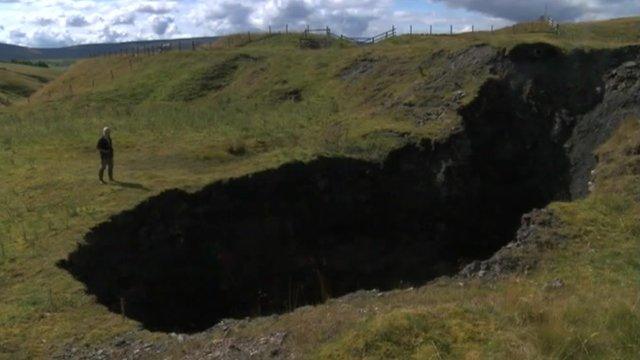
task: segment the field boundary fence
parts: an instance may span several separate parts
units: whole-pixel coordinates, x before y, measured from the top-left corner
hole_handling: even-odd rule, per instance
[[[403,35],[416,36],[452,36],[466,33],[487,32],[493,33],[497,31],[493,25],[482,29],[472,25],[461,30],[449,25],[445,32],[441,26],[438,31],[434,31],[434,26],[423,27],[424,32],[416,31],[417,27],[410,25],[407,32],[401,34],[398,28],[394,25],[388,30],[372,36],[353,37],[333,32],[331,28],[327,26],[322,28],[312,28],[308,25],[300,32],[292,31],[288,24],[275,32],[270,25],[266,31],[251,31],[218,37],[191,39],[179,39],[149,44],[139,45],[132,43],[116,50],[92,54],[91,57],[128,56],[138,57],[156,55],[174,51],[195,51],[203,49],[209,49],[231,47],[241,47],[256,42],[283,35],[299,35],[301,46],[310,39],[321,38],[344,41],[363,46],[374,44]],[[540,20],[515,24],[501,29],[502,32],[509,31],[515,34],[526,33],[560,33],[560,25],[549,18],[541,18]]]

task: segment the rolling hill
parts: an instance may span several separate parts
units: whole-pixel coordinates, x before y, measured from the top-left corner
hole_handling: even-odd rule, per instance
[[[4,63],[0,62],[0,106],[7,106],[15,102],[27,99],[34,93],[46,84],[54,79],[65,70],[61,68],[45,68],[33,66],[11,63]]]
[[[201,45],[215,41],[218,37],[203,37],[199,38],[180,39],[166,40],[141,41],[122,43],[100,44],[91,44],[74,46],[59,48],[32,48],[6,44],[0,44],[0,61],[19,60],[52,60],[79,59],[115,53],[119,53],[123,51],[131,51],[140,48],[157,46],[170,44],[172,46],[177,48],[181,44],[185,49],[191,47],[192,42]]]

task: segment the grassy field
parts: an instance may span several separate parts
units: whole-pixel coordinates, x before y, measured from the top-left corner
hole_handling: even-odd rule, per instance
[[[0,110],[0,331],[0,359],[44,358],[68,345],[94,345],[132,331],[141,339],[164,338],[168,335],[139,330],[139,324],[109,312],[82,291],[84,286],[54,264],[68,255],[91,227],[163,190],[176,187],[193,191],[213,181],[243,175],[295,160],[308,160],[327,153],[379,161],[392,149],[424,137],[445,138],[461,121],[455,111],[445,111],[424,124],[412,110],[423,83],[437,83],[447,73],[438,95],[448,99],[458,89],[466,92],[462,104],[472,100],[480,85],[489,77],[488,70],[469,66],[450,70],[450,55],[455,58],[471,46],[482,44],[509,48],[520,43],[543,41],[569,49],[625,46],[639,43],[638,33],[629,32],[640,20],[628,19],[610,22],[567,26],[561,35],[501,31],[446,37],[403,36],[369,48],[340,44],[321,50],[297,50],[297,35],[275,37],[236,47],[219,46],[212,49],[136,58],[119,57],[82,60],[63,73],[0,63],[0,95],[19,100],[30,95],[30,104],[21,101]],[[637,148],[640,144],[639,119],[630,119],[614,138],[602,148],[597,191],[585,200],[550,205],[563,221],[558,231],[569,239],[566,246],[545,254],[537,271],[493,283],[460,283],[445,279],[423,288],[345,302],[337,301],[272,319],[257,320],[238,332],[247,335],[285,329],[295,350],[322,358],[414,358],[419,359],[482,358],[632,358],[640,352],[640,225],[640,195]],[[112,126],[116,152],[116,184],[99,185],[95,144],[103,126]],[[20,81],[24,95],[4,94],[4,80]],[[560,278],[567,286],[553,291],[544,285]],[[42,87],[33,75],[56,79]],[[436,109],[443,99],[433,98]],[[366,63],[383,64],[370,68]]]
[[[6,106],[16,102],[25,101],[31,95],[37,91],[48,82],[54,79],[62,73],[64,69],[60,67],[46,68],[27,65],[0,62],[0,106]]]

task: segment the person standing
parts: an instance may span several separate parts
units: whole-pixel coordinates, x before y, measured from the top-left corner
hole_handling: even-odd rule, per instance
[[[111,130],[109,127],[105,127],[102,133],[102,137],[98,140],[97,148],[100,153],[101,161],[101,166],[99,172],[99,179],[102,183],[106,183],[103,179],[105,167],[108,171],[109,181],[115,181],[113,177],[114,158],[114,154],[113,143],[111,137]]]

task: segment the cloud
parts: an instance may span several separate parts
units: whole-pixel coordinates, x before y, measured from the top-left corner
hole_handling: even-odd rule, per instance
[[[451,6],[479,12],[493,16],[514,21],[525,21],[535,19],[544,14],[547,5],[549,15],[558,20],[563,21],[577,20],[591,18],[602,18],[626,15],[630,13],[640,11],[640,3],[636,0],[558,0],[554,1],[542,0],[434,0]]]
[[[112,43],[120,41],[127,38],[128,34],[127,32],[115,30],[107,26],[105,26],[102,30],[99,38],[100,42],[107,43]]]
[[[128,13],[130,14],[125,14],[119,15],[112,19],[111,22],[112,25],[134,25],[136,21],[136,18],[135,13]]]
[[[9,36],[11,40],[17,43],[19,43],[21,42],[26,38],[27,34],[21,31],[17,30],[12,30],[11,32],[10,30]]]
[[[217,33],[230,33],[251,30],[264,30],[269,26],[277,30],[283,30],[287,25],[293,30],[301,30],[307,25],[314,27],[331,27],[334,31],[347,33],[351,35],[359,35],[371,31],[377,31],[371,25],[375,19],[379,19],[389,14],[389,8],[393,3],[389,0],[255,0],[233,1],[224,0],[213,3],[204,3],[192,10],[190,16],[196,20],[196,24]],[[390,20],[386,26],[391,26]]]
[[[153,31],[156,35],[164,35],[168,33],[174,32],[176,28],[174,23],[175,19],[173,17],[165,16],[154,16],[151,21],[151,27]]]
[[[231,32],[251,30],[255,28],[251,21],[250,17],[253,12],[251,8],[240,3],[232,2],[222,2],[202,12],[203,15],[199,21],[199,25],[204,26],[217,32]]]
[[[117,0],[0,0],[0,22],[6,31],[0,31],[0,42],[17,42],[31,46],[63,43],[68,45],[106,41],[126,41],[193,36],[211,36],[250,31],[265,31],[270,25],[274,31],[282,31],[287,24],[291,31],[300,31],[307,25],[316,28],[330,27],[333,32],[353,36],[370,36],[388,30],[394,23],[402,32],[408,32],[410,26],[423,32],[433,25],[435,32],[449,32],[449,25],[454,25],[454,31],[461,31],[475,25],[476,29],[488,29],[492,25],[499,27],[513,22],[537,18],[544,13],[545,3],[549,3],[549,13],[558,20],[595,19],[640,13],[640,0],[389,0],[147,0],[141,1]],[[9,30],[18,29],[26,36],[12,39]]]
[[[88,25],[89,25],[89,23],[84,16],[80,15],[73,15],[71,16],[66,18],[66,25],[72,27],[84,27]]]
[[[73,45],[75,42],[71,36],[67,33],[38,30],[30,37],[29,41],[32,46],[37,47],[47,48],[58,47],[62,47],[66,46]]]
[[[137,12],[142,13],[160,15],[171,13],[173,9],[170,7],[164,4],[158,5],[147,4],[143,4],[143,5],[138,6],[136,10]]]
[[[56,20],[51,18],[43,17],[38,17],[32,22],[35,24],[42,27],[51,25],[56,23]]]

